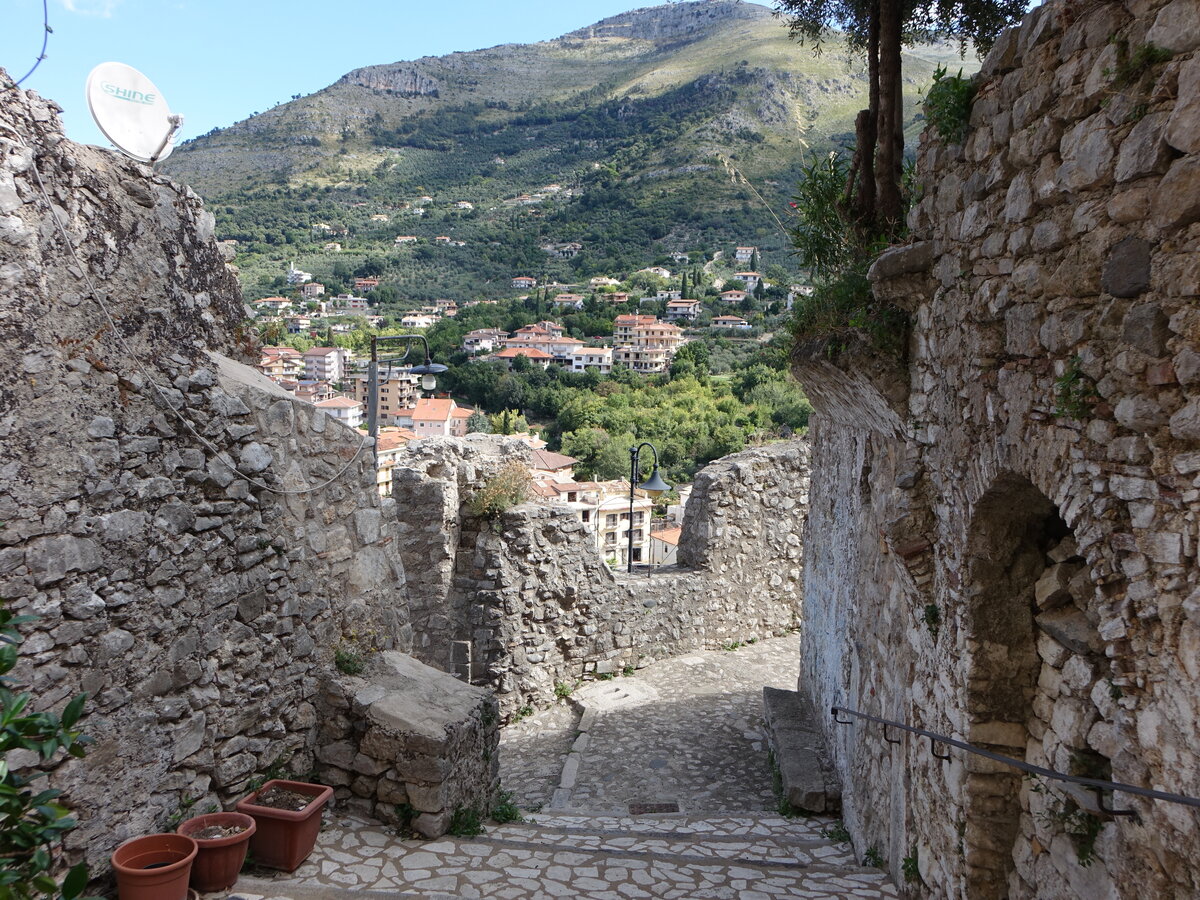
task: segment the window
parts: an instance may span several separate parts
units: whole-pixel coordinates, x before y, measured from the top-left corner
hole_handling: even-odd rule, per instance
[[[617,516],[614,514],[608,514],[606,517],[606,526],[611,527],[616,526],[617,522]]]
[[[642,524],[643,520],[644,513],[639,511],[640,512],[635,513],[633,520],[633,524],[638,525]]]
[[[568,502],[577,502],[577,492],[568,492]]]
[[[605,546],[613,546],[616,542],[614,533],[610,532],[605,535]]]
[[[590,510],[583,510],[582,513],[582,521],[586,523],[590,522],[591,512]]]
[[[640,562],[642,558],[642,553],[641,548],[635,548],[633,552],[633,561]]]

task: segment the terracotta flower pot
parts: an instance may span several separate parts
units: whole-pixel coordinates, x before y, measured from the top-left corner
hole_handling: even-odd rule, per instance
[[[333,794],[333,789],[328,786],[276,779],[266,782],[261,788],[237,803],[236,811],[252,816],[257,824],[257,830],[250,840],[250,849],[256,865],[292,872],[312,853],[320,829],[322,809]],[[255,800],[275,787],[313,797],[303,810],[293,811],[258,805]]]
[[[192,838],[177,834],[155,834],[132,839],[122,844],[112,853],[111,861],[117,879],[119,900],[186,900],[189,896],[188,884],[192,865],[197,853],[197,844]]]
[[[193,838],[199,847],[192,869],[190,883],[192,887],[201,892],[219,891],[231,887],[237,880],[245,859],[250,840],[256,829],[256,821],[251,817],[240,812],[206,814],[185,820],[177,829],[177,833]],[[224,837],[212,838],[197,837],[197,833],[213,826],[226,827],[234,826],[242,829],[239,833]]]

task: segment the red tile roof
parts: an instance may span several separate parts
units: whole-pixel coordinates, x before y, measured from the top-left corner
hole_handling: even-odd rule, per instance
[[[504,359],[510,359],[520,356],[524,356],[532,360],[552,360],[553,356],[535,348],[508,348],[493,355],[497,358]]]
[[[682,527],[666,528],[660,531],[652,531],[650,537],[674,546],[678,546],[682,531]]]
[[[532,463],[535,468],[546,471],[554,471],[571,467],[577,464],[579,460],[566,455],[540,449],[536,449],[531,452]]]

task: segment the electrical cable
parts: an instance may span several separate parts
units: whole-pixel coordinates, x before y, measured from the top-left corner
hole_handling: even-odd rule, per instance
[[[42,197],[88,288],[91,297],[97,302],[126,354],[133,359],[139,371],[158,396],[163,406],[172,412],[190,433],[215,456],[219,456],[223,451],[198,432],[190,420],[168,400],[166,393],[153,377],[121,332],[101,292],[97,290],[88,270],[76,249],[65,227],[59,218],[37,167],[36,153],[24,140],[21,134],[12,128],[6,128],[17,137],[17,142],[31,153],[31,166]],[[277,488],[253,478],[231,465],[232,471],[250,484],[269,492],[282,495],[296,495],[312,493],[320,490],[342,477],[356,461],[370,440],[369,436],[364,438],[355,453],[341,470],[317,486],[301,489],[289,489]]]
[[[48,44],[48,37],[53,31],[49,24],[48,18],[48,0],[43,0],[43,43],[39,54],[30,70],[23,76],[15,81],[15,86],[18,86],[32,75],[40,65],[46,58],[46,51]]]

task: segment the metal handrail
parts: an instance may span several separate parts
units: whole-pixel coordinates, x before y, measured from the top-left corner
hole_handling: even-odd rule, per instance
[[[1105,805],[1104,791],[1119,792],[1200,808],[1200,798],[1193,797],[1132,785],[1081,776],[1070,775],[1019,760],[978,747],[969,743],[900,722],[875,716],[852,709],[835,705],[831,707],[831,713],[836,724],[852,724],[851,720],[841,720],[839,712],[883,725],[885,739],[890,743],[899,743],[887,737],[887,728],[896,728],[930,739],[930,752],[936,757],[945,760],[951,759],[948,751],[944,756],[933,749],[937,743],[942,743],[1020,770],[1054,780],[1081,785],[1096,791],[1099,809],[1108,815],[1137,817],[1137,811],[1113,809]]]

